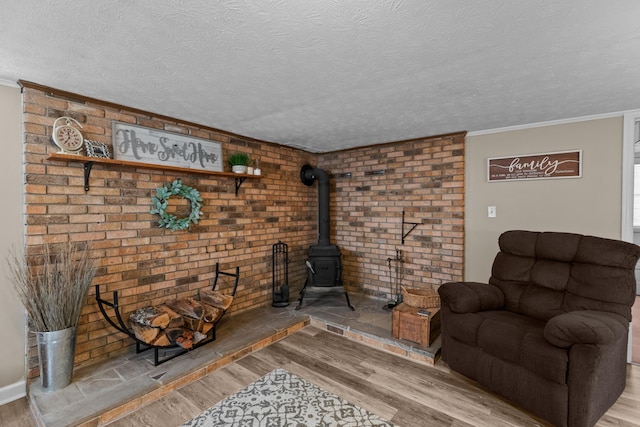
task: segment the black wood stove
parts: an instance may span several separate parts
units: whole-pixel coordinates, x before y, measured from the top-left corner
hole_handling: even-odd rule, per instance
[[[325,171],[305,164],[300,171],[301,181],[307,186],[311,186],[316,179],[318,180],[318,244],[310,247],[308,251],[307,268],[307,278],[304,286],[300,293],[297,309],[301,307],[305,292],[308,287],[332,287],[339,286],[343,287],[348,307],[352,310],[355,310],[350,303],[348,294],[342,283],[342,259],[339,247],[330,243],[329,187],[329,177]]]

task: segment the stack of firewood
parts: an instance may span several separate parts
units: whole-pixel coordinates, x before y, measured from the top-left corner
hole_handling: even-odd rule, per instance
[[[232,303],[233,297],[216,291],[206,290],[199,290],[199,300],[191,298],[174,299],[166,301],[161,305],[143,307],[133,312],[129,318],[129,325],[137,339],[149,345],[162,347],[177,345],[188,350],[199,342],[207,338],[208,334]]]

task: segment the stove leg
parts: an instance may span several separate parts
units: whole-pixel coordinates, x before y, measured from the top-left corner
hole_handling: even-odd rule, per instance
[[[348,307],[353,311],[355,311],[355,308],[351,305],[348,293],[347,293],[346,289],[344,289],[345,293],[345,295]]]
[[[296,311],[300,309],[302,304],[303,299],[307,284],[307,282],[306,281],[303,287],[300,292],[298,300],[298,304],[295,309]]]

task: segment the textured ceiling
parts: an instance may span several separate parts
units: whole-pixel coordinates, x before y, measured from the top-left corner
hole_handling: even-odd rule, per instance
[[[320,152],[466,130],[475,131],[640,108],[640,0],[434,0],[191,0],[187,1],[151,0],[93,1],[79,0],[0,0],[0,80],[16,81],[20,79],[205,125],[258,139]]]

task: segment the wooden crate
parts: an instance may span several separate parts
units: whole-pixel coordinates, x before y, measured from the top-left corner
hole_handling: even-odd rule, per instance
[[[412,307],[403,303],[394,308],[392,315],[392,334],[395,339],[403,339],[418,343],[423,346],[430,346],[433,342],[440,334],[440,307],[425,308],[430,312],[430,316],[423,316],[417,314],[420,308]]]

